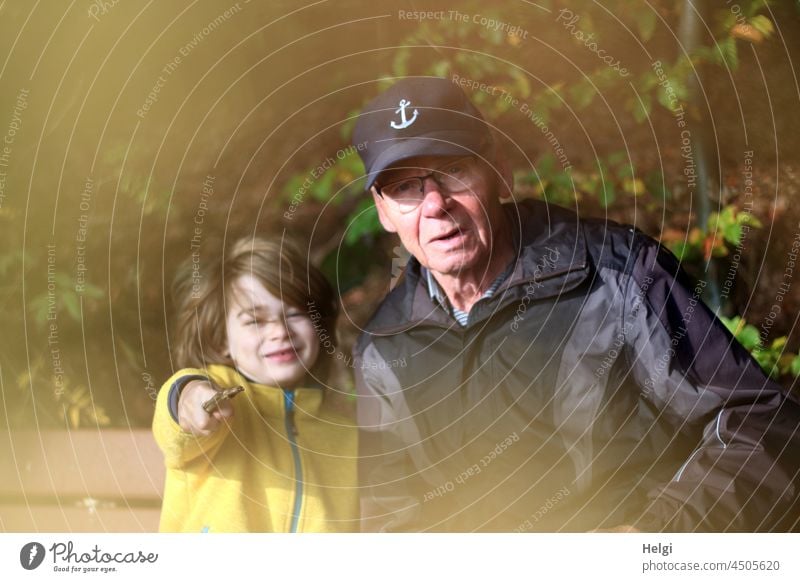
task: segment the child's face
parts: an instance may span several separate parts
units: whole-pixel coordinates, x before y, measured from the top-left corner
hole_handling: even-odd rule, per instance
[[[305,311],[285,304],[266,289],[259,280],[249,275],[243,275],[233,283],[226,322],[227,347],[237,369],[246,376],[259,383],[284,388],[293,388],[302,382],[311,366],[315,363],[319,353],[319,341],[311,320]]]

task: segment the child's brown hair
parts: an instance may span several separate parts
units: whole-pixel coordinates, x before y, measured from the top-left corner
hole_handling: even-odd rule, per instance
[[[319,381],[326,382],[330,371],[331,352],[335,352],[335,322],[339,304],[327,279],[298,249],[293,242],[277,237],[248,236],[237,240],[222,252],[196,252],[179,268],[173,289],[176,312],[173,352],[179,367],[204,367],[210,364],[235,365],[227,352],[226,324],[227,302],[231,296],[233,283],[242,275],[250,275],[260,281],[269,292],[286,304],[305,311],[311,316],[321,345],[318,360],[311,368],[311,372]]]

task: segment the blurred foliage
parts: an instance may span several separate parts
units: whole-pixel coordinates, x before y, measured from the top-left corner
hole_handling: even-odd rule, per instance
[[[782,375],[790,375],[795,378],[800,377],[800,355],[788,351],[786,347],[788,337],[784,336],[776,338],[767,345],[762,343],[761,335],[756,327],[746,322],[743,318],[738,316],[731,318],[721,317],[727,328],[742,345],[749,351],[762,368],[770,377],[777,379]]]
[[[469,22],[461,24],[448,19],[419,22],[374,21],[375,38],[321,38],[309,51],[288,54],[282,68],[269,61],[269,74],[215,77],[218,86],[202,86],[202,93],[215,99],[234,84],[230,102],[208,108],[225,118],[208,117],[205,102],[200,116],[189,115],[182,102],[213,71],[198,51],[170,79],[158,103],[166,115],[136,119],[137,149],[127,124],[80,123],[80,130],[95,125],[105,133],[71,145],[67,158],[52,133],[71,141],[68,124],[49,126],[38,158],[55,161],[32,180],[22,174],[16,190],[35,189],[30,214],[41,213],[35,225],[24,206],[0,206],[0,321],[9,340],[0,352],[0,375],[9,423],[61,427],[148,425],[154,392],[172,368],[167,341],[171,311],[169,288],[176,264],[188,256],[204,174],[213,171],[217,179],[202,228],[204,239],[214,233],[238,234],[270,229],[313,238],[312,258],[335,283],[336,290],[367,310],[375,296],[365,292],[377,272],[388,276],[394,238],[383,231],[370,198],[363,193],[363,168],[349,141],[360,106],[397,77],[408,75],[456,76],[499,89],[512,100],[475,89],[469,95],[497,131],[521,147],[514,169],[518,197],[536,197],[592,214],[630,221],[632,216],[663,217],[664,225],[649,223],[647,233],[658,236],[690,267],[725,256],[740,243],[746,228],[761,229],[759,219],[726,200],[704,224],[688,229],[686,192],[675,169],[644,160],[627,144],[597,142],[572,156],[567,170],[549,147],[542,147],[537,123],[559,127],[572,120],[575,133],[587,125],[606,123],[622,132],[648,134],[659,120],[698,119],[698,106],[690,102],[691,78],[702,69],[728,74],[746,63],[746,47],[769,43],[777,35],[766,1],[742,0],[712,6],[707,40],[687,55],[675,40],[684,2],[624,0],[576,3],[577,30],[624,60],[630,76],[619,75],[556,19],[564,4],[551,0],[510,4],[465,0],[456,6],[460,12],[521,25],[537,39]],[[777,339],[765,347],[739,317],[728,321],[738,338],[772,375],[796,376],[800,363]],[[75,280],[77,203],[64,201],[84,178],[84,171],[94,182],[85,252],[91,276],[79,290]],[[91,78],[83,73],[60,84],[58,119],[67,119],[80,106]],[[288,28],[256,36],[256,58],[291,45],[296,32]],[[366,50],[364,71],[328,61],[322,75],[315,55],[336,58],[334,44],[350,57],[373,40],[376,50]],[[241,40],[241,30],[231,26],[205,41],[209,58],[230,48]],[[63,392],[53,391],[53,360],[48,335],[54,321],[64,372]],[[351,100],[334,112],[305,97],[340,92]],[[138,107],[154,81],[148,77],[133,97],[119,88],[120,102]],[[296,139],[307,127],[320,132],[310,146],[298,152]],[[172,45],[151,62],[156,77],[177,49]],[[296,116],[299,121],[272,139],[263,153],[264,136]],[[193,26],[203,27],[217,8],[197,12]],[[58,256],[51,273],[48,269],[47,243],[56,244]],[[290,97],[259,110],[264,96]],[[286,8],[262,5],[252,19]],[[340,18],[341,5],[329,3],[329,18]],[[103,119],[105,103],[93,103],[96,119]],[[62,160],[75,185],[56,171]],[[52,64],[48,75],[57,81],[64,71]],[[274,88],[286,79],[292,79],[291,90]],[[294,203],[296,218],[281,218]],[[24,159],[20,145],[14,162]],[[174,110],[166,107],[177,94]],[[308,29],[318,31],[319,18]]]
[[[681,261],[698,262],[727,256],[730,249],[740,245],[745,229],[756,228],[761,228],[762,224],[752,213],[738,210],[735,205],[728,205],[719,212],[712,213],[709,217],[705,229],[693,228],[688,232],[680,231],[673,229],[666,230],[662,235],[662,241]]]
[[[73,384],[68,375],[62,375],[59,382],[53,390],[51,386],[44,390],[34,390],[33,385],[40,382],[50,384],[47,380],[48,374],[42,374],[46,364],[44,357],[40,356],[35,359],[30,368],[18,374],[13,391],[5,396],[17,404],[10,413],[10,425],[18,424],[20,420],[27,420],[28,410],[33,409],[39,426],[59,426],[70,429],[108,427],[112,422],[104,407],[96,403],[91,390],[84,384]]]
[[[647,210],[653,210],[662,203],[666,194],[663,185],[663,178],[660,172],[653,172],[644,179],[636,175],[635,170],[625,152],[616,152],[597,159],[595,168],[584,170],[576,169],[566,172],[562,171],[553,155],[548,152],[541,157],[532,171],[519,171],[515,173],[515,184],[519,195],[536,197],[563,206],[575,206],[587,199],[594,199],[603,210],[616,203],[625,203],[631,198],[639,198],[648,193],[654,205],[646,204]]]
[[[113,146],[103,150],[93,172],[87,206],[62,203],[53,227],[30,229],[26,246],[18,239],[20,216],[9,207],[0,212],[0,242],[6,249],[0,258],[0,319],[8,337],[25,338],[25,342],[5,342],[0,353],[0,372],[3,384],[4,421],[14,426],[62,427],[77,428],[137,425],[149,423],[148,403],[152,398],[142,395],[145,390],[117,390],[120,374],[127,380],[138,378],[142,368],[141,353],[125,339],[142,330],[142,319],[134,306],[141,287],[136,257],[137,245],[124,244],[111,262],[110,234],[145,245],[158,239],[140,236],[130,223],[115,220],[115,216],[163,216],[171,200],[166,190],[158,189],[155,196],[150,190],[146,173],[120,173],[128,149]],[[111,325],[119,330],[115,336],[97,322],[119,305]],[[110,210],[102,206],[102,193],[114,193],[114,204]],[[86,232],[79,241],[77,232],[84,227]],[[20,286],[21,272],[26,274],[24,286]],[[139,403],[129,408],[125,399]],[[88,268],[80,272],[79,260]],[[44,206],[44,200],[37,200],[37,206]]]

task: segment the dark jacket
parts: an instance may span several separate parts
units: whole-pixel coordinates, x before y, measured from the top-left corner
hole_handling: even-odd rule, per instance
[[[518,255],[514,270],[495,295],[473,305],[468,326],[460,327],[446,310],[432,302],[416,259],[410,259],[404,278],[383,301],[354,348],[359,413],[363,528],[368,531],[583,531],[629,523],[647,531],[784,531],[796,526],[800,461],[800,405],[761,373],[761,369],[699,298],[705,283],[692,284],[672,254],[638,230],[603,221],[578,221],[576,214],[538,201],[506,206],[513,227]]]

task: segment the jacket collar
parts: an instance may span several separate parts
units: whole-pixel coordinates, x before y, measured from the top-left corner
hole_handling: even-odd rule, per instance
[[[229,366],[218,364],[208,365],[208,371],[212,378],[218,378],[230,385],[241,385],[245,387],[245,392],[237,398],[244,400],[251,400],[256,398],[260,401],[259,409],[262,416],[273,418],[281,418],[285,415],[284,392],[288,389],[259,383],[251,379],[237,369]],[[317,382],[312,380],[303,385],[291,389],[294,393],[295,410],[298,417],[303,416],[319,417],[325,396],[323,387]]]
[[[582,281],[588,273],[587,252],[584,234],[577,214],[560,207],[535,200],[526,200],[519,203],[504,205],[511,225],[517,260],[513,273],[500,290],[531,281],[541,282],[554,278],[565,278],[571,280],[577,276]]]

